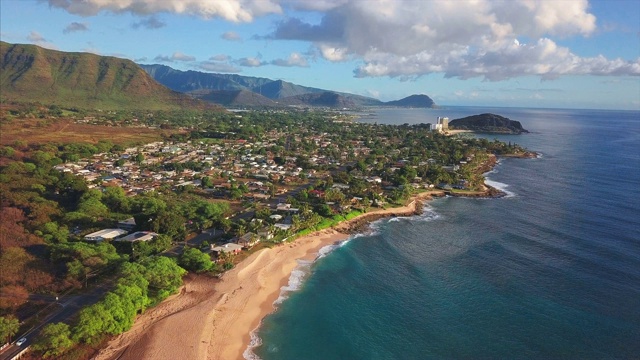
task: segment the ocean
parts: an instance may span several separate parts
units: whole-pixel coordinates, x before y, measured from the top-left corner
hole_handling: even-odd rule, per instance
[[[254,334],[254,346],[245,353],[245,358],[278,359],[505,359],[640,359],[640,111],[628,111],[453,107],[435,110],[381,110],[359,121],[393,124],[432,122],[438,116],[459,117],[491,111],[518,121],[532,133],[518,136],[485,136],[515,142],[541,154],[537,159],[504,159],[487,175],[488,183],[504,190],[509,195],[496,199],[439,198],[428,203],[422,216],[381,220],[372,224],[369,233],[356,235],[342,245],[324,249],[323,256],[313,263],[299,264],[274,311]]]

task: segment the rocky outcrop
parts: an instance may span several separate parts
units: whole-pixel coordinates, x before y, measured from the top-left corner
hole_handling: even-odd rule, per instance
[[[449,128],[456,130],[470,130],[475,132],[503,134],[517,134],[528,133],[529,131],[523,128],[520,122],[499,115],[488,113],[475,115],[459,119],[456,119],[449,122]]]

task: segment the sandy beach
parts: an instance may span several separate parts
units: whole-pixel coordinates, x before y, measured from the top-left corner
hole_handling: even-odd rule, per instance
[[[348,233],[356,225],[382,217],[412,215],[421,204],[419,200],[428,198],[429,194],[423,193],[403,207],[369,212],[339,225],[336,229],[322,230],[270,249],[263,249],[253,254],[218,279],[207,275],[188,275],[180,292],[137,318],[132,329],[109,342],[107,347],[100,351],[95,359],[185,359],[241,359],[250,342],[250,333],[259,326],[261,320],[274,310],[273,304],[280,295],[281,288],[287,284],[291,273],[298,264],[299,259],[314,260],[322,247],[347,239]]]

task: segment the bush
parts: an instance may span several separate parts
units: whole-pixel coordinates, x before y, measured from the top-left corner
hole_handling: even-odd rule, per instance
[[[213,262],[211,260],[209,255],[196,248],[187,248],[179,258],[179,265],[186,269],[190,271],[198,272],[198,273],[210,270],[213,266]]]

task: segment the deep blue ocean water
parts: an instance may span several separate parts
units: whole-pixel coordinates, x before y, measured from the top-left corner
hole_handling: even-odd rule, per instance
[[[464,108],[458,107],[438,110],[380,110],[375,117],[360,120],[393,124],[431,122],[438,116],[460,117],[490,111],[519,121],[532,133],[519,136],[487,136],[515,142],[542,154],[538,159],[503,159],[487,177],[490,183],[507,191],[509,196],[498,199],[441,198],[428,203],[422,216],[382,220],[372,224],[372,234],[356,236],[311,265],[303,263],[291,278],[294,283],[306,274],[298,290],[284,294],[288,297],[262,324],[256,335],[262,344],[252,349],[261,359],[497,359],[640,359],[640,112],[626,111]]]

